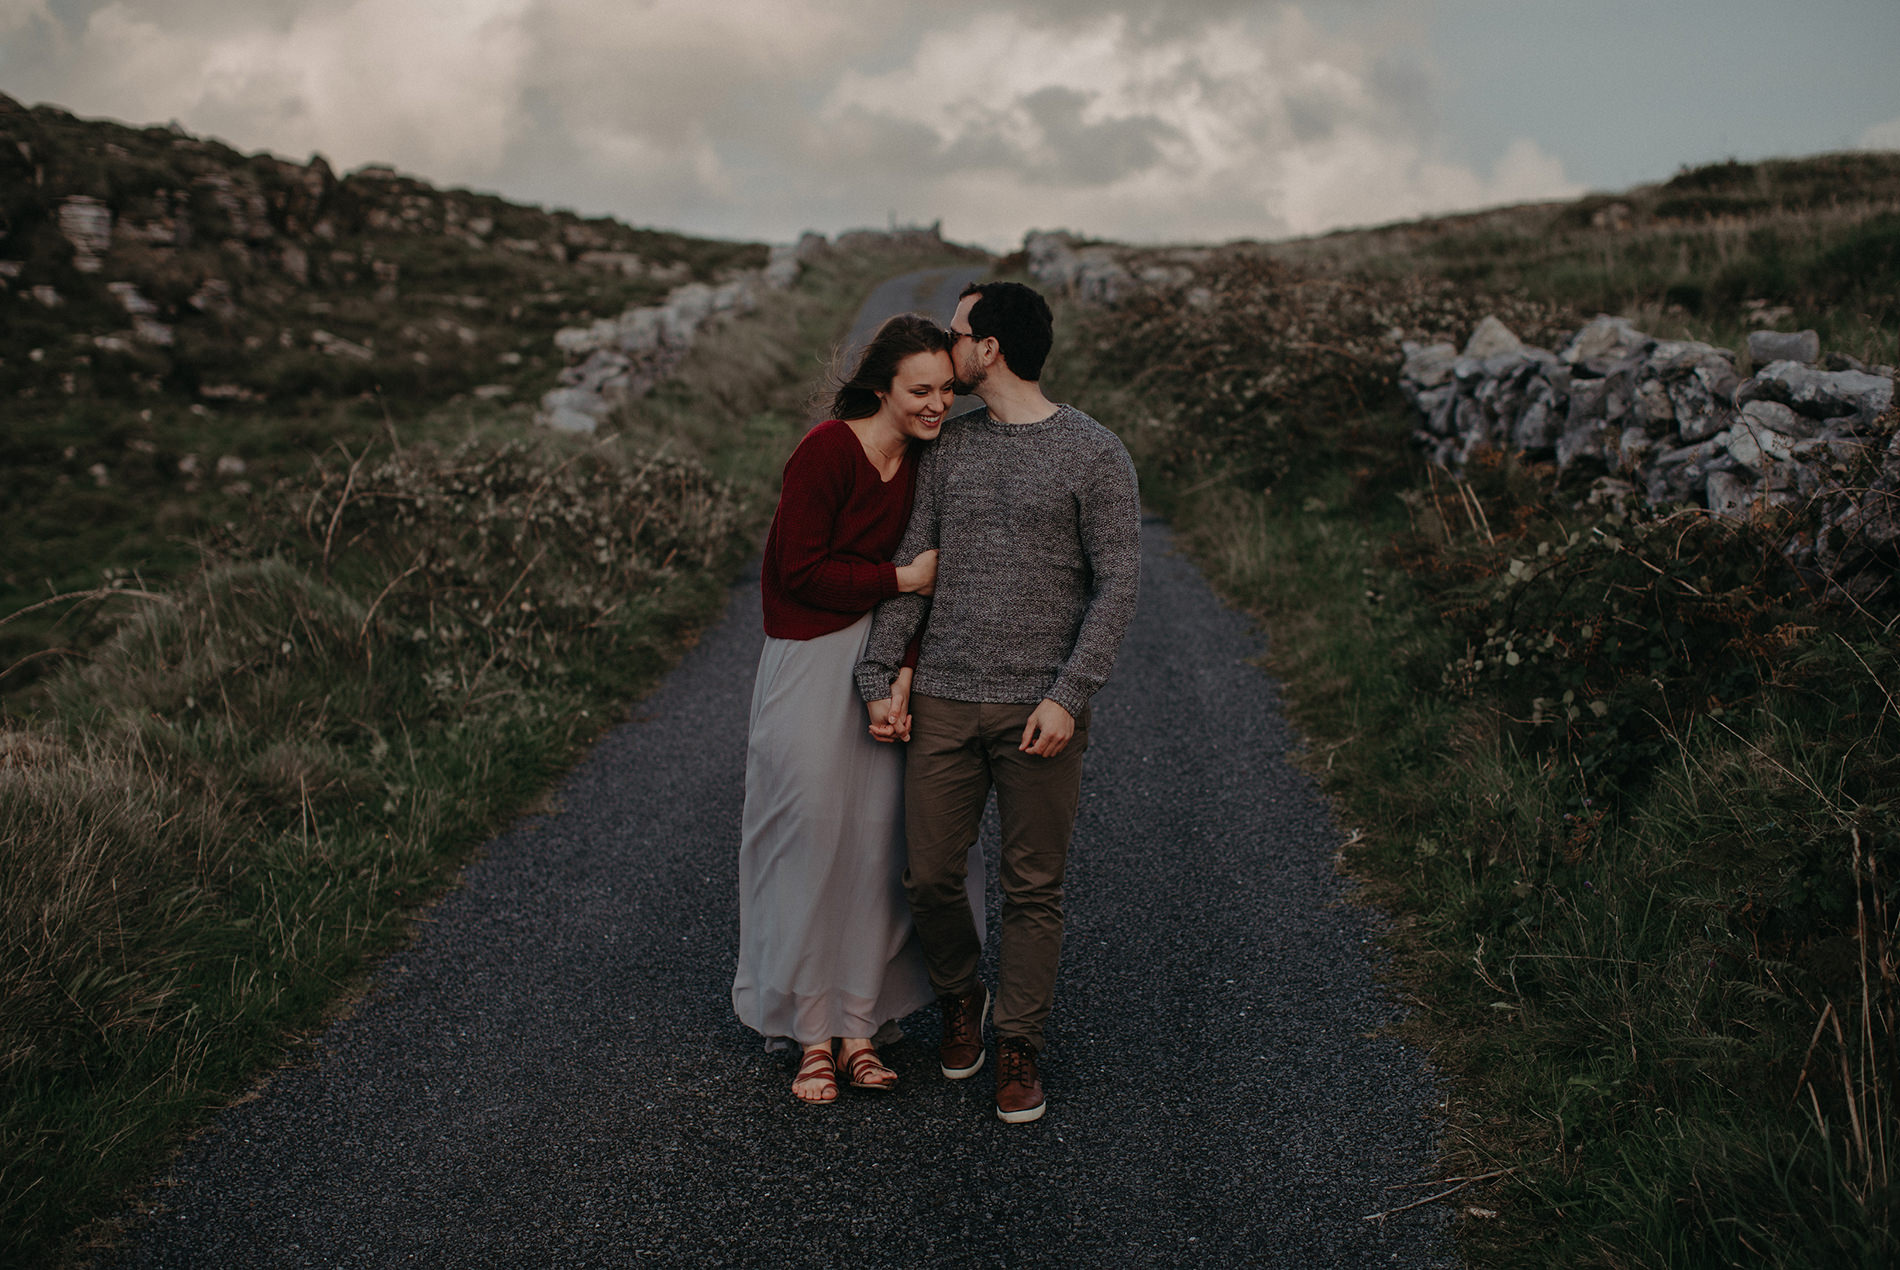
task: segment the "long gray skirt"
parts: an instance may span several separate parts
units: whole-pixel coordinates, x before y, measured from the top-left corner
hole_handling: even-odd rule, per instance
[[[765,1036],[772,1049],[785,1038],[808,1045],[843,1036],[864,1037],[934,1000],[903,890],[903,745],[876,742],[867,733],[868,716],[853,686],[853,669],[870,634],[870,614],[843,630],[811,640],[765,639],[751,707],[741,848],[739,854],[740,938],[732,1001],[739,1020]],[[983,881],[980,852],[972,851],[972,912],[982,914]]]

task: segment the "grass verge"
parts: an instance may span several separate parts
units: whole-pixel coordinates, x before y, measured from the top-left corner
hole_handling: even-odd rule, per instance
[[[414,915],[452,883],[468,852],[540,794],[591,737],[620,718],[722,605],[735,563],[756,546],[781,462],[802,432],[813,376],[871,284],[906,269],[951,262],[931,255],[871,252],[816,265],[797,288],[702,339],[675,379],[595,439],[523,434],[503,419],[468,419],[457,441],[442,417],[392,419],[386,440],[342,443],[257,493],[252,514],[200,539],[198,565],[164,588],[105,588],[121,616],[92,649],[9,701],[0,734],[0,904],[0,1262],[24,1264],[65,1260],[110,1231],[106,1219],[183,1135],[243,1090],[351,993],[373,960],[407,938]]]
[[[1567,313],[1436,284],[1427,271],[1377,277],[1282,266],[1240,249],[1206,259],[1186,300],[1153,293],[1061,319],[1057,390],[1121,429],[1142,472],[1144,492],[1219,591],[1262,621],[1313,771],[1354,830],[1346,861],[1367,897],[1389,914],[1397,984],[1414,1007],[1405,1032],[1431,1054],[1450,1094],[1442,1163],[1447,1178],[1488,1177],[1456,1194],[1462,1250],[1478,1266],[1892,1265],[1900,1076],[1900,702],[1896,613],[1822,607],[1780,559],[1776,527],[1610,505],[1563,510],[1548,473],[1496,455],[1456,485],[1415,459],[1390,381],[1398,337],[1460,336],[1488,308],[1537,340]]]

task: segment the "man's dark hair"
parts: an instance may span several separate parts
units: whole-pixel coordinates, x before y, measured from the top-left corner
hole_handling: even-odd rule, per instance
[[[1005,364],[1016,377],[1027,382],[1037,382],[1053,342],[1053,317],[1049,305],[1039,293],[1024,284],[1009,282],[988,282],[966,285],[958,299],[972,295],[979,297],[969,313],[970,328],[977,339],[995,337]]]

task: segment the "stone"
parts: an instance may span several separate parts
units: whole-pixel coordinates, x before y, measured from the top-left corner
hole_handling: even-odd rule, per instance
[[[822,259],[830,253],[830,243],[823,234],[805,230],[800,236],[794,248],[794,255],[801,265],[808,265]]]
[[[45,284],[39,284],[32,287],[29,293],[35,301],[48,308],[56,308],[64,304],[64,299],[53,286]]]
[[[1708,477],[1706,488],[1707,507],[1717,516],[1736,519],[1745,517],[1753,502],[1753,487],[1746,481],[1733,473],[1717,472]]]
[[[1746,402],[1739,410],[1739,421],[1756,430],[1766,429],[1791,438],[1805,438],[1813,435],[1816,429],[1813,422],[1782,403],[1763,400]]]
[[[1633,413],[1638,419],[1648,425],[1673,425],[1675,418],[1674,404],[1660,379],[1650,378],[1642,381],[1637,387]]]
[[[247,464],[241,457],[227,454],[219,457],[215,466],[215,473],[219,478],[241,476],[247,471]]]
[[[1435,431],[1449,430],[1449,409],[1443,409],[1455,395],[1455,388],[1449,384],[1440,387],[1424,390],[1413,395],[1413,403]]]
[[[1532,398],[1513,425],[1511,435],[1511,444],[1516,449],[1540,454],[1552,450],[1561,432],[1564,415],[1545,394]]]
[[[1111,255],[1108,248],[1089,248],[1079,253],[1080,263],[1072,285],[1072,290],[1076,297],[1086,302],[1107,305],[1115,304],[1139,285],[1133,274]]]
[[[1591,358],[1608,358],[1620,360],[1642,351],[1652,343],[1649,337],[1635,328],[1627,319],[1601,314],[1578,331],[1558,353],[1566,363],[1574,364]]]
[[[1507,354],[1515,359],[1524,357],[1525,347],[1519,338],[1494,315],[1486,315],[1476,326],[1468,339],[1463,352],[1464,357],[1482,360]]]
[[[73,267],[82,272],[98,272],[102,267],[101,257],[110,249],[112,240],[112,213],[101,200],[87,195],[71,195],[62,200],[57,215],[58,228],[74,248]]]
[[[559,431],[590,433],[596,431],[600,422],[610,412],[611,406],[598,394],[584,389],[566,388],[553,390],[543,396],[536,422]]]
[[[1452,377],[1453,367],[1459,357],[1454,345],[1447,343],[1438,343],[1424,346],[1406,345],[1407,355],[1401,370],[1401,378],[1428,389],[1447,383]]]
[[[1637,472],[1641,470],[1648,456],[1656,447],[1656,441],[1641,427],[1629,427],[1622,432],[1616,448],[1617,469],[1626,472]]]
[[[228,282],[220,278],[213,278],[203,281],[186,302],[194,308],[209,315],[228,320],[236,316],[238,309],[233,299],[232,290]]]
[[[1703,440],[1726,428],[1732,420],[1730,411],[1718,402],[1701,376],[1692,373],[1676,380],[1668,386],[1668,394],[1674,409],[1678,435],[1686,442]]]
[[[1566,424],[1556,443],[1556,459],[1560,471],[1565,471],[1575,462],[1585,459],[1601,459],[1604,455],[1604,423],[1601,417],[1586,415],[1579,417],[1574,416]]]
[[[1457,348],[1451,344],[1415,344],[1409,340],[1401,346],[1406,358],[1398,371],[1398,379],[1423,388],[1434,388],[1452,378],[1452,367],[1457,359]]]
[[[1770,363],[1738,389],[1737,402],[1764,400],[1779,402],[1815,419],[1852,416],[1861,427],[1871,423],[1890,407],[1893,396],[1893,380],[1857,371],[1823,371],[1789,360]]]
[[[772,247],[762,276],[766,285],[776,290],[785,290],[795,284],[802,268],[795,245],[777,244]]]
[[[174,333],[172,327],[142,313],[133,318],[133,335],[139,341],[156,346],[171,346],[174,342]]]
[[[581,252],[576,261],[580,267],[630,278],[640,277],[645,271],[646,263],[642,257],[633,252],[606,250],[591,250]]]
[[[142,295],[134,283],[126,281],[115,281],[107,284],[107,288],[127,314],[135,316],[157,314],[159,310],[157,305]]]
[[[327,355],[347,357],[362,361],[373,360],[374,352],[366,346],[319,329],[311,332],[310,339],[313,345]]]
[[[1781,332],[1770,330],[1759,330],[1749,333],[1747,345],[1750,360],[1753,365],[1762,366],[1779,361],[1792,361],[1810,365],[1819,359],[1821,350],[1818,333],[1811,328],[1797,332]]]
[[[1726,351],[1698,341],[1658,341],[1645,357],[1645,364],[1652,374],[1667,377],[1692,371],[1694,367],[1711,357],[1727,357]]]
[[[1055,289],[1066,290],[1070,287],[1079,268],[1079,261],[1068,234],[1043,231],[1030,231],[1024,238],[1024,250],[1029,272],[1038,283]]]
[[[310,278],[309,258],[306,251],[301,247],[293,243],[288,243],[283,246],[280,255],[281,267],[286,274],[301,284],[308,285]]]

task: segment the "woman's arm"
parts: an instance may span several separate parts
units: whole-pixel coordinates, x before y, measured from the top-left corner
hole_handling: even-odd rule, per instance
[[[927,570],[912,568],[901,571],[893,564],[832,555],[837,520],[849,497],[851,487],[850,468],[856,457],[828,438],[808,438],[787,461],[772,539],[777,574],[788,596],[810,607],[843,613],[863,613],[890,596],[916,590],[934,580],[934,559]],[[847,432],[844,440],[855,446],[856,440]]]

